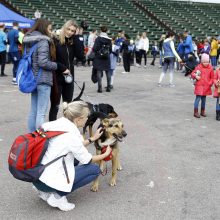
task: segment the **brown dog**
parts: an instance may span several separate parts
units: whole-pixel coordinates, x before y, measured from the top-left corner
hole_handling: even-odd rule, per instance
[[[97,155],[101,154],[102,148],[109,145],[112,149],[112,155],[111,159],[112,163],[112,176],[110,182],[111,187],[116,185],[117,171],[118,170],[122,170],[122,168],[120,164],[119,155],[119,149],[118,142],[121,142],[123,139],[127,134],[123,128],[123,124],[121,120],[117,118],[113,118],[107,119],[107,118],[103,120],[102,121],[100,127],[104,128],[103,129],[103,133],[101,137],[95,142],[96,152]],[[91,190],[95,192],[98,191],[99,184],[98,177],[93,183]],[[100,163],[100,168],[102,172],[104,169],[105,162],[103,159]]]

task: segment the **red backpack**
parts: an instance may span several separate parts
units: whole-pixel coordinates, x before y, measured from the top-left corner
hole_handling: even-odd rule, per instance
[[[10,150],[8,160],[9,170],[13,176],[17,179],[28,182],[33,182],[37,181],[43,172],[45,168],[59,159],[66,155],[63,155],[59,157],[44,165],[40,164],[43,157],[48,147],[50,138],[52,138],[61,134],[66,133],[61,131],[51,131],[45,132],[41,129],[39,129],[34,132],[23,135],[18,136],[15,140]]]

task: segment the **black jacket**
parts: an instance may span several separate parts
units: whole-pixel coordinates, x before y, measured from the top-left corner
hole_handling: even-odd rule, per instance
[[[65,44],[61,45],[58,39],[54,39],[55,44],[56,48],[56,60],[59,64],[61,66],[60,70],[58,70],[56,71],[56,75],[59,77],[63,77],[62,71],[63,72],[67,69],[69,69],[72,75],[74,76],[74,66],[73,61],[75,57],[79,59],[83,59],[84,55],[84,51],[82,47],[81,46],[81,42],[80,42],[78,37],[74,36],[74,37],[67,39],[69,38],[64,39],[66,40]]]
[[[103,59],[98,56],[97,57],[97,52],[101,49],[102,45],[108,45],[109,47],[109,54],[111,53],[112,49],[111,42],[111,38],[108,37],[107,34],[102,33],[99,37],[96,38],[94,45],[93,50],[95,54],[95,57],[93,61],[93,68],[100,71],[106,71],[110,69],[110,54],[109,57],[107,59]]]
[[[130,52],[129,53],[129,48],[128,48],[130,44],[129,40],[124,40],[122,44],[121,51],[123,54],[129,54]]]

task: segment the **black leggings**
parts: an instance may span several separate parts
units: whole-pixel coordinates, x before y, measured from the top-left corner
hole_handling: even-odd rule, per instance
[[[50,96],[51,102],[51,107],[49,113],[49,121],[53,121],[57,119],[57,114],[58,114],[61,97],[62,96],[63,103],[64,102],[70,103],[71,102],[73,98],[74,86],[74,79],[72,83],[66,83],[63,76],[58,79],[57,78],[58,90],[58,94],[55,94],[53,88],[51,92],[51,98]],[[55,101],[54,96],[57,96]]]
[[[3,75],[4,74],[6,59],[6,51],[2,51],[1,53],[0,51],[0,56],[1,70],[1,74]]]
[[[123,56],[123,63],[125,71],[126,72],[130,72],[130,57],[131,57],[130,53],[124,53]]]
[[[146,67],[147,61],[147,56],[146,51],[141,49],[140,51],[139,49],[140,57],[140,63],[141,65],[142,57],[143,55],[144,57],[144,63]]]

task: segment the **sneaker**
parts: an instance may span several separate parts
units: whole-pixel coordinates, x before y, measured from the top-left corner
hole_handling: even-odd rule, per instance
[[[42,200],[47,201],[48,198],[50,197],[51,193],[44,192],[39,190],[34,186],[31,187],[36,191],[38,195]]]
[[[63,211],[69,211],[75,208],[75,205],[73,203],[69,203],[67,200],[66,196],[61,197],[57,199],[58,198],[55,198],[54,194],[51,194],[49,198],[48,197],[47,202],[50,206],[58,208]]]
[[[140,67],[140,64],[136,64],[136,67]]]
[[[144,68],[148,67],[146,66],[145,64]]]
[[[157,86],[160,87],[162,86],[161,83],[158,83]]]
[[[125,74],[129,72],[124,71],[121,73]]]
[[[17,85],[19,84],[15,81],[17,80],[12,80],[11,84],[12,83],[13,85]]]
[[[169,86],[169,87],[173,88],[171,87],[175,87],[175,84],[170,83]]]

